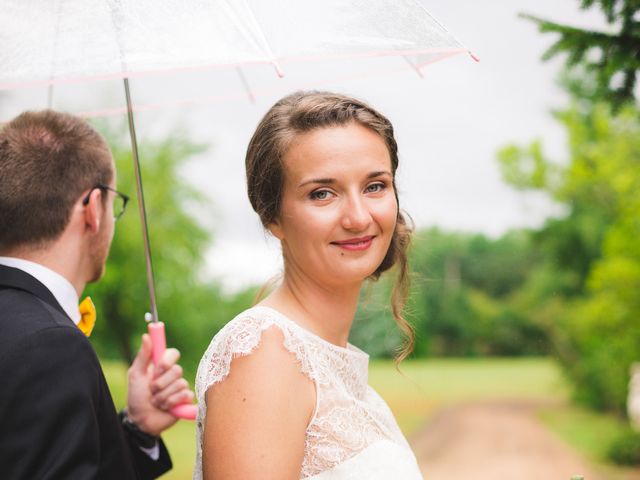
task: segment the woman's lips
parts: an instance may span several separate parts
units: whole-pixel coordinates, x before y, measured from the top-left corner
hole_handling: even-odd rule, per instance
[[[336,241],[331,243],[343,249],[351,251],[360,251],[368,249],[370,247],[375,236],[368,236],[364,237],[353,238],[341,241]]]

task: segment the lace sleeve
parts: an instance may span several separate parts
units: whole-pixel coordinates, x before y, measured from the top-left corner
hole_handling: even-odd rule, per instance
[[[238,357],[247,355],[254,351],[259,345],[263,332],[272,326],[278,327],[282,332],[284,339],[283,344],[286,350],[294,354],[299,364],[301,371],[316,383],[316,379],[308,353],[303,340],[297,331],[290,325],[284,324],[276,318],[254,313],[250,310],[240,315],[230,322],[214,337],[200,363],[196,379],[196,394],[199,405],[204,406],[205,395],[210,386],[223,380],[229,373],[232,360]]]

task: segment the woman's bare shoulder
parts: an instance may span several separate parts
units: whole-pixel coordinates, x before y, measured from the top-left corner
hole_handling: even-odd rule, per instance
[[[203,449],[203,466],[217,473],[213,478],[299,478],[304,452],[306,429],[313,415],[316,400],[315,387],[310,378],[301,371],[298,360],[284,345],[284,334],[278,326],[273,325],[262,331],[260,343],[249,355],[235,357],[232,361],[229,374],[223,381],[211,386],[206,393],[207,412],[205,422]],[[265,477],[266,472],[274,477]]]

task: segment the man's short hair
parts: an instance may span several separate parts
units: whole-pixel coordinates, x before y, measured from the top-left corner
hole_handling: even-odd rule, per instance
[[[65,229],[69,221],[72,208],[83,192],[99,184],[109,185],[114,175],[113,163],[110,151],[104,138],[84,120],[71,115],[50,110],[34,112],[24,112],[0,129],[0,249],[5,250],[20,246],[38,245],[57,238]]]

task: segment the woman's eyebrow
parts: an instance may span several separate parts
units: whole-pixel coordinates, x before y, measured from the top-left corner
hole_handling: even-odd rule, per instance
[[[370,179],[375,178],[381,176],[387,176],[392,177],[392,174],[388,171],[377,171],[370,173],[367,177],[367,179]]]
[[[318,178],[316,179],[311,179],[304,182],[298,185],[298,188],[301,188],[309,184],[315,183],[316,184],[327,185],[332,184],[338,181],[334,178]],[[366,178],[371,179],[376,178],[382,176],[386,176],[393,177],[389,171],[375,171],[368,174]]]
[[[305,181],[297,186],[300,188],[312,183],[323,184],[321,185],[331,184],[336,182],[336,179],[332,178],[320,178],[316,179],[312,179]]]

